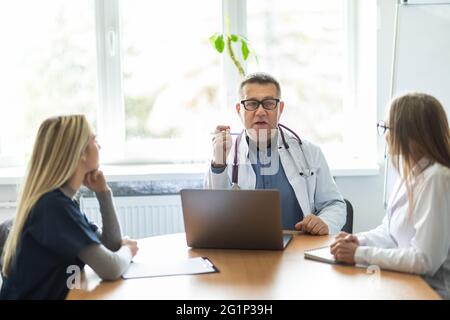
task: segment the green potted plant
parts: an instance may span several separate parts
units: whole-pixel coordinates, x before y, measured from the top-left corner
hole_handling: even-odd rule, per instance
[[[221,33],[217,32],[212,35],[209,40],[215,50],[220,53],[224,53],[225,47],[229,56],[233,63],[236,67],[241,77],[245,77],[245,71],[241,63],[236,55],[233,47],[233,43],[238,44],[240,43],[240,48],[244,61],[246,61],[250,55],[253,55],[258,63],[258,59],[256,54],[250,45],[248,39],[242,35],[234,34],[230,33],[230,22],[229,17],[226,17],[226,33]]]

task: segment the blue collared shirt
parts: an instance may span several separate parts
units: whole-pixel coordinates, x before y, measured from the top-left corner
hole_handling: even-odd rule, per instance
[[[293,230],[296,223],[303,220],[303,213],[296,197],[294,190],[288,180],[280,160],[277,149],[276,152],[276,157],[271,157],[272,151],[271,147],[267,148],[267,152],[259,152],[249,147],[249,155],[256,178],[256,184],[255,189],[277,189],[280,193],[280,197],[282,220],[282,225],[283,229],[288,229]],[[212,167],[212,172],[218,174],[223,172],[226,168],[216,168]],[[272,161],[275,163],[272,168]],[[256,158],[256,161],[252,161]],[[276,164],[277,161],[278,167]]]
[[[282,223],[283,229],[294,229],[295,224],[303,219],[303,213],[296,197],[294,190],[288,180],[278,154],[278,150],[275,150],[277,157],[271,157],[272,152],[270,147],[266,151],[268,152],[252,151],[249,147],[250,156],[257,154],[257,162],[252,161],[252,166],[256,176],[256,184],[255,189],[277,189],[280,193],[280,199],[282,218]],[[279,163],[272,166],[272,162],[276,162]]]

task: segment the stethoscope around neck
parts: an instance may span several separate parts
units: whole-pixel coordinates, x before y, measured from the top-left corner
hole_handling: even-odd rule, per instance
[[[303,143],[298,134],[291,129],[281,124],[278,124],[278,130],[280,134],[284,148],[288,151],[299,173],[299,175],[306,178],[314,175],[314,172],[312,171],[304,152],[303,147]],[[302,154],[306,168],[305,168],[297,161],[293,155],[288,143],[287,142],[282,128],[292,133],[297,140],[299,144]],[[238,151],[241,138],[245,130],[243,130],[240,135],[236,137],[234,148],[234,157],[232,169],[232,189],[239,189],[238,182]],[[279,147],[280,149],[283,147]]]

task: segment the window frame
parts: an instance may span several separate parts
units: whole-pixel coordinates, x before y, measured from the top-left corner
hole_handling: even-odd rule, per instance
[[[120,15],[119,0],[95,0],[96,36],[98,67],[98,100],[99,98],[97,123],[98,131],[98,138],[102,147],[103,159],[107,159],[107,162],[114,163],[123,161],[124,156],[125,134],[125,110],[122,77],[122,58],[120,42]]]
[[[98,86],[98,114],[97,118],[98,138],[102,147],[102,163],[115,165],[132,163],[136,160],[126,156],[127,147],[125,121],[125,110],[123,86],[120,13],[120,0],[95,0],[95,14]],[[370,125],[370,120],[376,121],[376,55],[365,60],[360,58],[358,54],[362,53],[362,37],[358,30],[362,21],[358,15],[373,9],[370,4],[363,4],[356,0],[344,0],[345,5],[344,38],[345,56],[346,62],[344,78],[345,83],[344,102],[344,111],[346,115],[364,112],[370,114],[358,128]],[[246,18],[247,12],[247,0],[222,0],[222,30],[225,30],[225,16],[230,17],[230,24],[231,32],[247,36]],[[225,96],[224,102],[221,107],[233,106],[238,99],[236,89],[234,85],[239,79],[239,75],[228,56],[225,54],[221,56],[221,66]],[[354,128],[344,132],[344,144],[348,144],[345,148],[356,152],[362,142],[355,140]],[[373,75],[369,74],[371,79],[365,79],[361,67],[369,62],[374,65]],[[376,132],[374,128],[373,137],[369,140],[370,148],[365,148],[363,153],[367,154],[367,149],[371,149],[376,156]],[[0,167],[4,166],[1,159],[1,139],[0,142]],[[363,103],[369,99],[373,99],[373,103]],[[365,43],[372,41],[372,37],[368,38]],[[247,66],[244,61],[243,66],[246,71]],[[376,44],[376,27],[374,40]],[[235,53],[240,56],[240,52]]]

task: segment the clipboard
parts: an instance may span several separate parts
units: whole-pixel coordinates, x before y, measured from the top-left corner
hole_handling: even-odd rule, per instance
[[[220,272],[207,257],[196,257],[182,260],[169,261],[166,263],[153,263],[132,262],[126,272],[122,276],[123,279],[131,279],[153,277],[171,276],[180,275],[190,275],[212,273]]]
[[[326,247],[322,247],[306,250],[304,251],[304,255],[305,259],[307,259],[325,263],[337,265],[351,266],[357,268],[362,268],[367,269],[369,265],[362,264],[358,264],[352,265],[341,262],[336,260],[334,256],[330,253],[330,246],[324,246]]]
[[[304,255],[305,258],[308,259],[326,263],[333,264],[337,264],[339,263],[330,252],[330,247],[328,246],[324,246],[326,247],[322,247],[313,249],[305,250]]]

